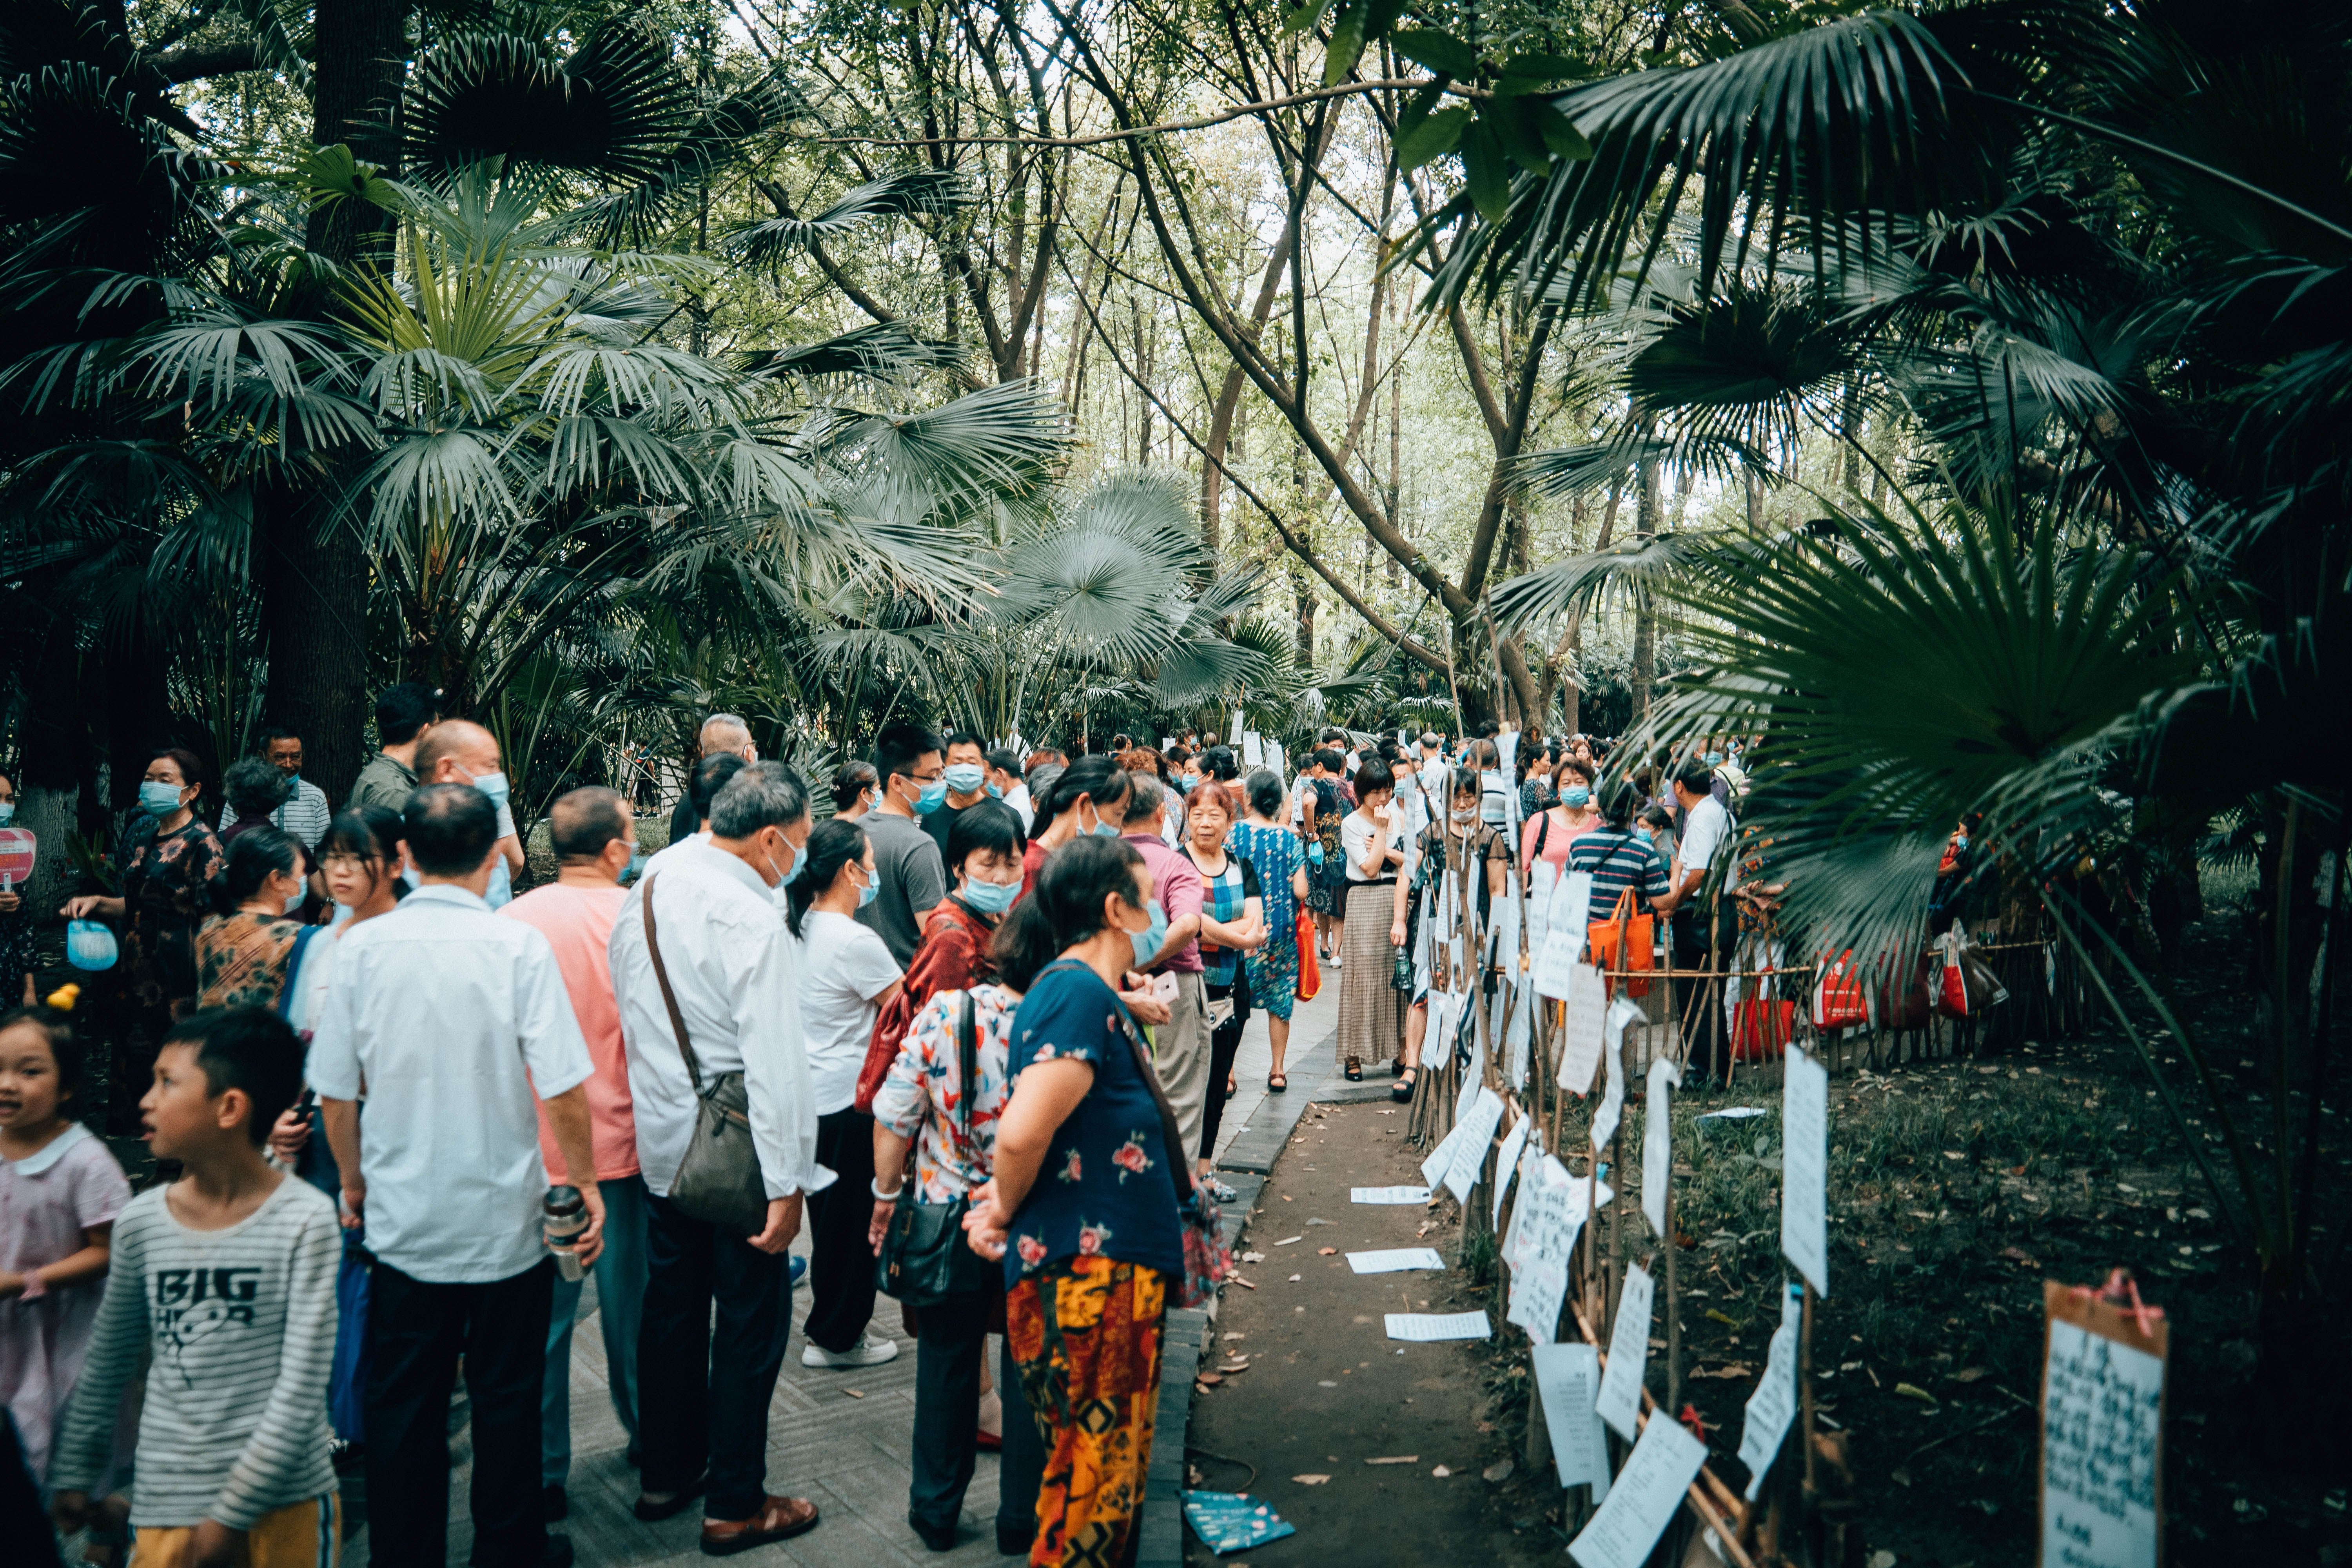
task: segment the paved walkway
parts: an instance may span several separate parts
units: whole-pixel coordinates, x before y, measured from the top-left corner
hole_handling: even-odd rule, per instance
[[[800,1539],[741,1554],[747,1568],[766,1564],[1002,1563],[993,1542],[999,1461],[984,1452],[966,1500],[962,1540],[952,1553],[929,1553],[906,1523],[916,1346],[901,1334],[896,1304],[880,1301],[872,1331],[898,1339],[901,1353],[888,1364],[856,1372],[814,1371],[799,1364],[808,1292],[795,1291],[793,1340],[771,1408],[769,1489],[814,1499],[824,1516],[818,1528]],[[571,1517],[552,1528],[570,1534],[583,1568],[700,1563],[698,1510],[652,1526],[631,1516],[638,1476],[625,1462],[625,1436],[610,1408],[592,1281],[575,1330],[571,1371],[574,1455],[569,1489]],[[1321,995],[1295,1008],[1286,1095],[1269,1095],[1264,1082],[1271,1058],[1265,1014],[1253,1014],[1237,1057],[1235,1094],[1221,1122],[1218,1147],[1222,1157],[1240,1141],[1280,1147],[1316,1089],[1331,1071],[1330,1037],[1337,1018],[1337,974],[1328,974]],[[473,1538],[467,1500],[471,1467],[464,1463],[452,1471],[450,1562],[463,1563]],[[370,1534],[363,1530],[346,1545],[344,1568],[368,1568]],[[1192,1358],[1186,1357],[1172,1388],[1189,1389]],[[806,1255],[805,1231],[793,1250]]]

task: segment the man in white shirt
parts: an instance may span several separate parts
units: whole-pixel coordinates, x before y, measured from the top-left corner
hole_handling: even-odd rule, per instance
[[[498,740],[484,727],[465,720],[446,720],[434,725],[418,743],[415,765],[420,784],[457,784],[473,785],[491,800],[498,817],[497,855],[484,898],[493,910],[512,900],[512,877],[525,869],[525,856],[511,812],[509,782],[502,770]]]
[[[1018,815],[1024,836],[1029,832],[1033,817],[1030,794],[1022,772],[1022,763],[1018,752],[1007,747],[999,747],[986,752],[987,789]]]
[[[800,872],[811,826],[806,786],[788,765],[764,761],[739,771],[710,802],[709,842],[681,846],[634,889],[614,928],[608,950],[626,1051],[641,1175],[647,1190],[649,1282],[644,1305],[639,1368],[639,1436],[644,1465],[636,1517],[651,1521],[677,1515],[705,1491],[702,1549],[722,1554],[798,1535],[818,1522],[815,1504],[764,1491],[768,1414],[792,1320],[786,1249],[800,1227],[804,1196],[834,1180],[816,1160],[817,1127],[795,985],[796,950],[775,903],[775,889]],[[698,1094],[664,995],[664,973],[705,1087],[728,1072],[743,1075],[750,1133],[767,1204],[765,1226],[755,1236],[736,1235],[683,1214],[669,1198],[695,1126]]]
[[[1675,855],[1672,931],[1675,969],[1706,969],[1719,950],[1727,945],[1730,932],[1713,929],[1715,899],[1707,885],[1711,871],[1727,850],[1732,824],[1726,807],[1713,796],[1713,770],[1705,761],[1695,758],[1685,763],[1673,779],[1674,798],[1685,815]],[[1698,978],[1675,981],[1675,1005],[1690,1037],[1688,1061],[1701,1073],[1719,1078],[1727,1065],[1717,1060],[1724,1044],[1722,993]]]
[[[1421,759],[1419,768],[1422,792],[1429,812],[1442,814],[1450,805],[1450,769],[1443,754],[1444,738],[1433,731],[1424,731],[1420,738]]]
[[[546,1183],[533,1091],[571,1171],[594,1169],[585,1084],[593,1069],[548,939],[530,926],[493,916],[482,897],[497,860],[498,813],[485,794],[467,785],[427,784],[412,795],[405,811],[406,854],[421,885],[392,912],[350,928],[337,942],[335,976],[321,1006],[308,1065],[342,1180],[347,1227],[363,1226],[372,1254],[366,1469],[375,1559],[388,1563],[443,1563],[447,1513],[446,1412],[461,1349],[473,1406],[475,1561],[502,1568],[558,1568],[573,1561],[568,1538],[546,1534],[539,1478],[541,1400],[554,1270],[540,1228]],[[603,1200],[593,1181],[580,1186],[590,1221],[575,1254],[591,1265],[602,1249]],[[363,1084],[368,1100],[363,1128],[356,1107]]]
[[[272,825],[298,838],[308,849],[315,849],[332,821],[326,795],[319,786],[299,775],[304,754],[302,738],[289,729],[272,726],[259,731],[257,754],[285,775],[292,786],[292,795],[270,814]],[[234,808],[225,808],[217,825],[222,831],[229,827],[235,817]]]

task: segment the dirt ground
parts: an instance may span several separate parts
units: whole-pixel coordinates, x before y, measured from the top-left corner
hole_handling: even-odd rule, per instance
[[[2255,1266],[2151,1088],[2147,1068],[2113,1029],[2083,1041],[2032,1042],[2000,1058],[1937,1058],[1843,1072],[1831,1081],[1832,1292],[1816,1322],[1817,1393],[1824,1426],[1847,1432],[1874,1568],[1984,1568],[2032,1562],[2035,1530],[2035,1426],[2043,1279],[2092,1284],[2121,1266],[2173,1324],[2164,1466],[2168,1561],[2201,1564],[2352,1564],[2341,1426],[2347,1328],[2339,1316],[2300,1410],[2257,1409],[2251,1390],[2257,1352]],[[1249,1554],[1252,1561],[1425,1562],[1475,1546],[1506,1562],[1559,1553],[1567,1536],[1549,1465],[1532,1474],[1524,1454],[1528,1380],[1525,1338],[1501,1324],[1487,1237],[1470,1238],[1470,1271],[1356,1278],[1341,1253],[1426,1243],[1457,1266],[1465,1252],[1458,1209],[1356,1207],[1349,1187],[1420,1182],[1402,1113],[1382,1106],[1319,1107],[1302,1121],[1244,1235],[1255,1289],[1228,1289],[1219,1346],[1250,1359],[1196,1396],[1192,1442],[1199,1485],[1265,1496],[1300,1534]],[[1740,1415],[1761,1366],[1780,1283],[1778,1078],[1682,1099],[1675,1110],[1685,1398],[1705,1420],[1717,1473],[1738,1487]],[[2179,984],[2189,1016],[2237,1104],[2270,1127],[2247,1008],[2218,942],[2193,939]],[[1381,1313],[1487,1309],[1497,1335],[1485,1345],[1400,1346],[1382,1339]],[[2331,1111],[2320,1155],[2318,1265],[2345,1227],[2352,1139]],[[2217,1123],[2183,1063],[2159,1038],[2159,1063],[2228,1184]],[[1639,1102],[1627,1106],[1628,1211],[1638,1232]],[[1697,1118],[1732,1104],[1769,1112],[1738,1121]],[[1664,1356],[1653,1349],[1652,1393],[1664,1397]],[[2261,1439],[2283,1421],[2295,1436],[2266,1450]],[[1410,1455],[1412,1465],[1369,1466],[1366,1458]]]

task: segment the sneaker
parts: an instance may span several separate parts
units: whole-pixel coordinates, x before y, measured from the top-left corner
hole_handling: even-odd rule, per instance
[[[805,1346],[801,1358],[802,1365],[808,1368],[843,1370],[878,1365],[893,1360],[898,1353],[898,1347],[895,1341],[862,1334],[857,1343],[845,1352],[831,1352],[812,1342]]]

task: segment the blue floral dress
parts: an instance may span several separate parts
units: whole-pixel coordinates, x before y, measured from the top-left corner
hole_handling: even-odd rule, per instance
[[[1244,821],[1234,826],[1228,837],[1227,850],[1252,865],[1256,876],[1270,938],[1259,950],[1243,954],[1253,1005],[1286,1022],[1292,1016],[1299,968],[1297,932],[1298,906],[1293,893],[1293,874],[1306,864],[1299,836],[1286,827],[1260,826]]]
[[[1128,1014],[1115,993],[1084,963],[1062,959],[1044,969],[1014,1015],[1007,1061],[1016,1097],[1020,1073],[1041,1062],[1075,1058],[1091,1063],[1096,1076],[1087,1094],[1056,1129],[1034,1186],[1013,1218],[1005,1260],[1007,1289],[1071,1258],[1102,1258],[1152,1268],[1181,1281],[1184,1272],[1183,1240],[1173,1175],[1166,1167],[1167,1139],[1157,1100],[1135,1052]]]

